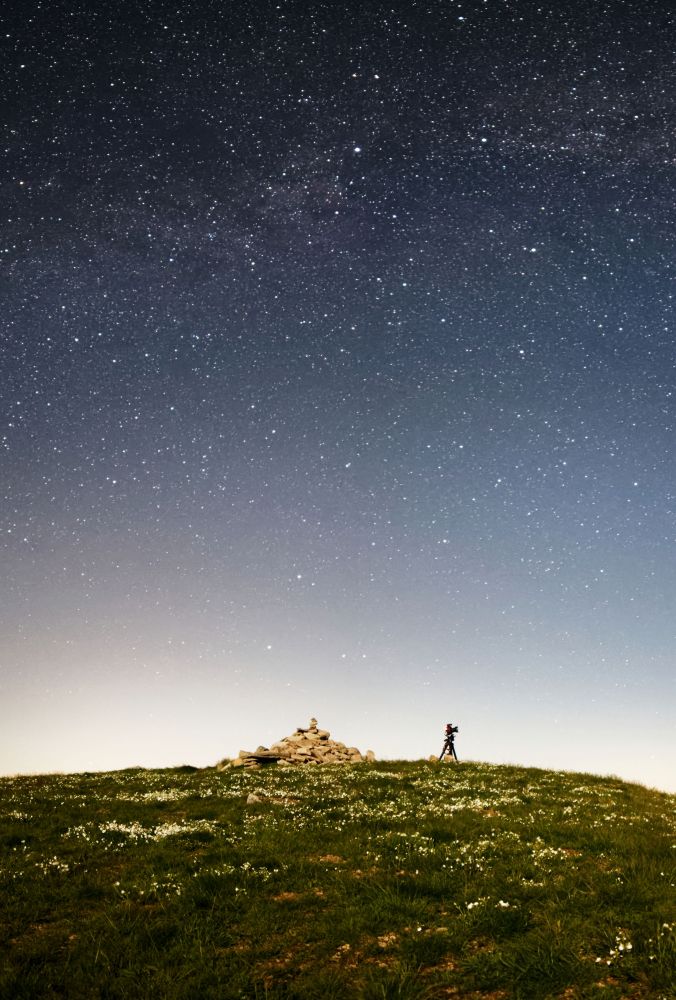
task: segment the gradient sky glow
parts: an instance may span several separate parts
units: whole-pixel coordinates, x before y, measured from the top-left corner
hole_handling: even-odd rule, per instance
[[[386,757],[423,757],[440,750],[446,721],[459,724],[459,758],[616,774],[675,791],[676,445],[674,22],[665,5],[647,3],[363,2],[29,3],[0,14],[0,82],[3,154],[0,163],[0,773],[208,763],[274,741],[315,716],[336,738]]]

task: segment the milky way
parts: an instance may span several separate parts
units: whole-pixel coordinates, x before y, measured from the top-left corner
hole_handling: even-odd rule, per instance
[[[676,347],[673,328],[675,190],[673,20],[662,6],[640,2],[534,6],[526,3],[123,3],[111,5],[24,4],[2,15],[0,77],[3,111],[0,386],[0,769],[11,771],[202,763],[275,739],[314,715],[337,736],[390,757],[438,753],[446,721],[459,723],[459,756],[620,774],[666,788],[673,780],[674,650],[676,642]]]

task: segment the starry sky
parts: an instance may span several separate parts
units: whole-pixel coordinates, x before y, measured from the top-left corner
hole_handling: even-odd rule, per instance
[[[515,0],[308,2],[94,3],[28,0],[6,4],[0,17],[0,234],[0,770],[4,773],[209,763],[274,741],[315,716],[334,737],[385,757],[425,757],[441,750],[444,723],[455,722],[459,758],[614,774],[675,791],[676,455],[674,24],[667,5],[645,2],[526,3]]]

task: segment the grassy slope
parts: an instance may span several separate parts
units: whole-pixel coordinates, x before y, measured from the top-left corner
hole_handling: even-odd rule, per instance
[[[0,997],[23,998],[290,998],[595,997],[672,997],[674,993],[674,797],[608,778],[507,767],[400,762],[371,765],[267,769],[247,772],[182,769],[0,779]],[[252,791],[261,801],[246,804]]]

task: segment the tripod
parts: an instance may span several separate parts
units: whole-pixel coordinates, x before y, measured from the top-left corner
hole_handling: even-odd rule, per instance
[[[440,763],[446,754],[457,762],[458,760],[454,745],[454,737],[453,733],[449,733],[446,737],[441,753],[439,757],[439,761]]]

